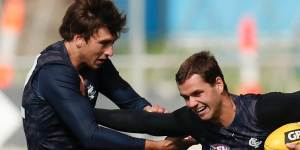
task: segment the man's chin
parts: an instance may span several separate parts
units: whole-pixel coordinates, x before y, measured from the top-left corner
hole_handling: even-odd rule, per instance
[[[210,120],[213,118],[207,113],[203,113],[201,114],[197,114],[200,119],[203,120]]]
[[[103,65],[101,64],[97,64],[89,66],[90,69],[94,70],[98,69]]]

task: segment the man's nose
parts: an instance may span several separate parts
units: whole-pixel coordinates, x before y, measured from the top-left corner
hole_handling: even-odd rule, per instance
[[[186,101],[186,103],[187,107],[191,108],[195,107],[198,103],[196,99],[192,97],[190,97],[189,100]]]
[[[107,47],[105,51],[105,55],[109,57],[113,56],[113,46],[108,46],[110,47]]]

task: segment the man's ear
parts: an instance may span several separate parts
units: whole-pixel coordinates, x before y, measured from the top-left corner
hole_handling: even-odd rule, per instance
[[[85,41],[85,40],[81,35],[77,35],[77,33],[73,38],[73,39],[75,43],[76,48],[81,48],[83,45]]]
[[[215,86],[219,94],[221,94],[224,90],[224,83],[221,77],[217,76],[219,77],[216,77]]]

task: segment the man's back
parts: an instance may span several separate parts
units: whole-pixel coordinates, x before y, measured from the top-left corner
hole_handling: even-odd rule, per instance
[[[39,84],[37,79],[39,74],[39,70],[46,65],[51,64],[57,64],[68,65],[68,60],[64,51],[63,42],[59,42],[50,46],[44,51],[41,54],[37,62],[36,67],[32,73],[25,87],[23,95],[22,106],[25,111],[25,118],[23,118],[23,123],[28,145],[28,149],[55,149],[59,148],[68,149],[74,149],[73,144],[78,146],[79,142],[75,139],[68,135],[72,134],[68,128],[64,125],[57,115],[48,101],[44,99],[39,90]],[[54,71],[52,75],[60,75],[55,72]]]

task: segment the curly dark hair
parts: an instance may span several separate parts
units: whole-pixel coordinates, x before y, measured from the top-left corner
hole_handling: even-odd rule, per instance
[[[69,7],[64,17],[61,25],[59,29],[60,34],[63,39],[67,41],[71,41],[76,34],[83,36],[86,41],[96,32],[97,32],[99,28],[103,27],[107,27],[111,34],[117,39],[121,32],[125,31],[126,15],[120,13],[116,7],[111,0],[75,0]]]

